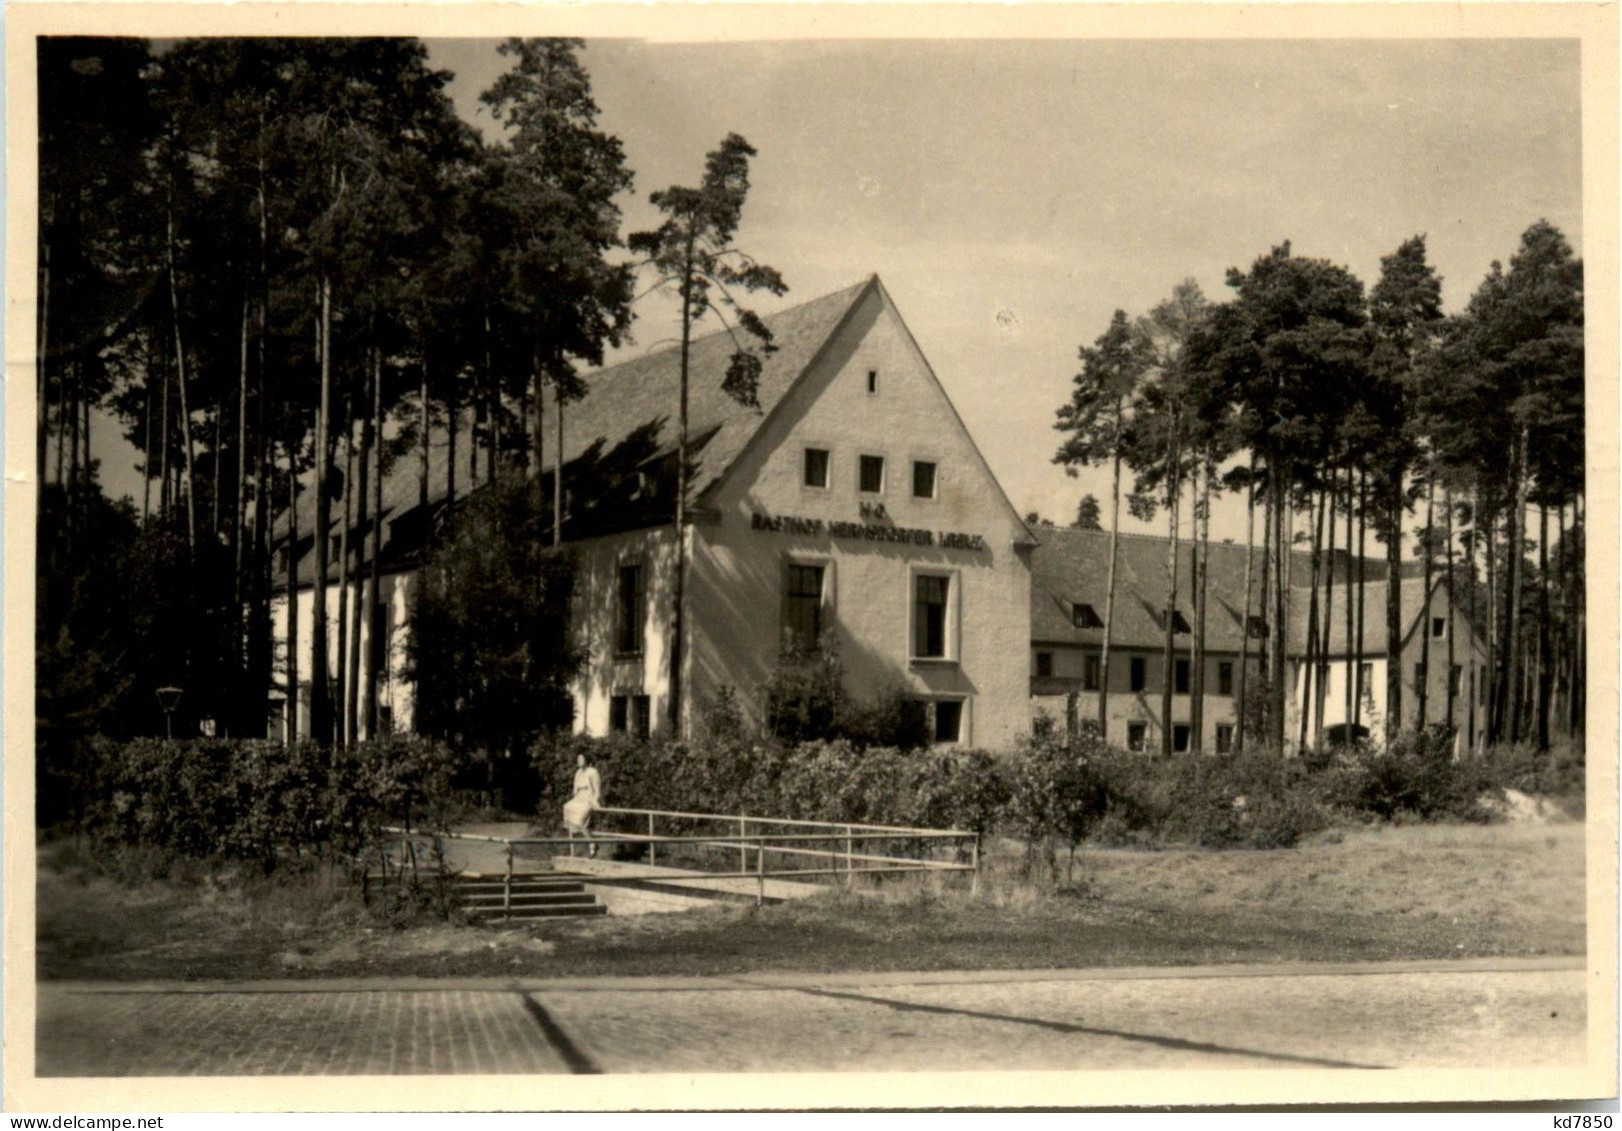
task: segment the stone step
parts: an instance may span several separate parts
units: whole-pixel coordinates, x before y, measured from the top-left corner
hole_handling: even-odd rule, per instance
[[[511,898],[511,905],[516,906],[564,905],[589,904],[597,901],[594,895],[582,891],[577,892],[543,893],[514,893]],[[462,905],[471,909],[501,908],[505,898],[499,893],[466,896],[461,899]]]
[[[516,906],[506,913],[499,907],[488,909],[467,909],[468,917],[481,922],[508,920],[523,920],[548,918],[604,916],[608,910],[602,903],[594,902],[577,904]]]
[[[582,882],[561,880],[549,881],[515,881],[511,885],[511,892],[546,893],[577,893],[585,890]],[[493,893],[499,895],[508,888],[499,881],[458,882],[455,889],[460,893],[467,895],[485,895]]]

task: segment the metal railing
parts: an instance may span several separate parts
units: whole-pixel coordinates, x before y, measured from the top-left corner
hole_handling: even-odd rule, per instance
[[[384,827],[380,832],[402,838],[402,854],[415,860],[415,840],[449,840],[504,845],[503,913],[511,910],[515,850],[522,846],[567,846],[572,854],[576,846],[646,846],[648,866],[656,868],[659,847],[738,851],[737,871],[666,872],[634,878],[664,883],[701,883],[718,880],[754,880],[757,906],[766,901],[766,880],[838,877],[853,885],[857,875],[928,872],[970,874],[971,890],[978,891],[980,851],[978,834],[966,831],[674,811],[603,807],[592,814],[635,818],[647,831],[608,831],[564,837],[502,837],[452,832],[427,834],[394,827]],[[672,835],[658,833],[658,820],[672,821],[722,823],[728,832]],[[811,867],[767,867],[767,856],[810,858]],[[914,844],[917,855],[877,852],[872,842]],[[953,848],[953,860],[935,859],[934,849]],[[771,828],[805,829],[809,831],[767,832]]]

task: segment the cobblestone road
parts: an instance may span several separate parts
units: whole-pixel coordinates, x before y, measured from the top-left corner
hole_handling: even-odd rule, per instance
[[[37,1073],[42,1076],[240,1075],[930,1070],[1563,1066],[1582,1062],[1585,1036],[1584,975],[1580,969],[1459,966],[1436,972],[1375,968],[1362,972],[1130,974],[1099,972],[962,975],[815,976],[668,980],[612,979],[503,987],[492,983],[263,985],[252,988],[41,986],[36,1037]]]

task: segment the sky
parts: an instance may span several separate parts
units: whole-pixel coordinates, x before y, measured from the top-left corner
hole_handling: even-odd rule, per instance
[[[1383,256],[1414,234],[1425,234],[1449,312],[1459,310],[1496,259],[1508,262],[1525,227],[1542,217],[1559,226],[1581,255],[1580,59],[1576,40],[980,41],[816,41],[689,43],[589,40],[583,54],[605,130],[621,138],[637,183],[623,201],[626,232],[656,224],[648,193],[700,179],[704,155],[732,130],[757,148],[738,246],[782,272],[791,292],[753,304],[763,314],[879,274],[1017,510],[1067,522],[1086,492],[1108,501],[1108,468],[1069,478],[1050,461],[1059,439],[1051,424],[1078,367],[1077,349],[1102,334],[1115,308],[1140,315],[1191,276],[1213,300],[1225,297],[1224,275],[1288,239],[1296,253],[1344,264],[1371,287]],[[507,66],[494,40],[428,40],[431,63],[456,73],[450,89],[459,111],[491,138],[499,131],[477,98]],[[652,297],[640,303],[630,355],[667,344],[677,330],[674,310]],[[1213,508],[1212,537],[1244,540],[1243,502],[1228,499]],[[1126,516],[1122,529],[1163,531]]]

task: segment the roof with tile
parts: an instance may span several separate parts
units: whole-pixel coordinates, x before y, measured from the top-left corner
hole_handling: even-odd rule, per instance
[[[1073,618],[1077,604],[1090,605],[1100,620],[1105,614],[1109,567],[1109,532],[1040,527],[1034,531],[1040,541],[1032,556],[1032,640],[1039,643],[1101,646],[1104,628],[1077,628]],[[1166,600],[1169,539],[1152,535],[1119,534],[1116,591],[1112,647],[1158,649],[1164,644],[1160,611]],[[1207,562],[1206,648],[1212,652],[1241,651],[1245,584],[1246,547],[1226,542],[1210,544]],[[1385,562],[1365,557],[1365,654],[1384,652]],[[1186,540],[1179,542],[1176,609],[1192,627],[1195,607],[1194,546]],[[1335,556],[1337,642],[1344,637],[1342,593],[1347,579],[1360,576],[1356,558],[1339,551]],[[1292,650],[1304,650],[1307,589],[1292,587],[1291,628]],[[1258,547],[1252,553],[1251,611],[1261,615],[1262,548]],[[1310,577],[1311,554],[1296,550],[1292,567],[1295,581]],[[1411,596],[1404,581],[1403,607],[1417,615],[1423,581]]]
[[[883,288],[875,274],[862,282],[762,318],[772,335],[772,350],[763,358],[755,405],[742,405],[723,389],[726,371],[739,342],[726,328],[693,339],[689,344],[689,446],[695,466],[691,487],[694,503],[701,506],[705,492],[721,479],[777,405],[813,363],[866,293]],[[678,413],[680,348],[677,343],[586,375],[587,395],[564,408],[563,451],[567,483],[568,465],[586,456],[611,451],[635,437],[638,444],[650,448],[649,461],[674,454]],[[385,564],[408,564],[411,548],[401,544],[419,541],[447,500],[448,445],[438,437],[429,450],[427,514],[420,507],[422,465],[415,450],[396,461],[384,482]],[[314,522],[314,493],[306,491],[297,506],[302,545],[308,547]],[[543,472],[557,466],[552,418],[546,424]],[[298,567],[301,584],[313,581],[313,556],[305,550]],[[333,535],[342,525],[342,505],[333,505]],[[286,540],[286,517],[278,523],[278,540]],[[458,462],[467,459],[467,448],[459,447]]]

